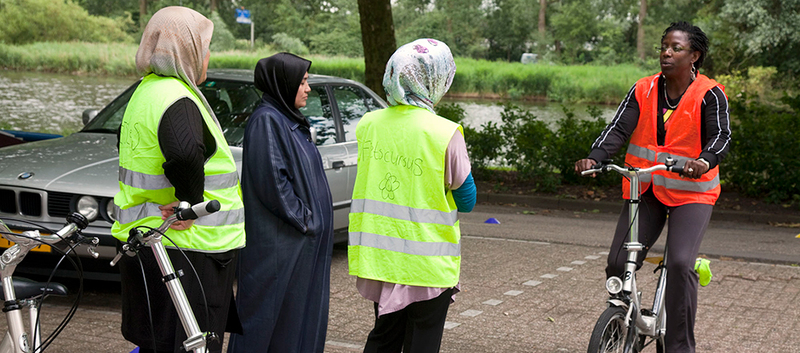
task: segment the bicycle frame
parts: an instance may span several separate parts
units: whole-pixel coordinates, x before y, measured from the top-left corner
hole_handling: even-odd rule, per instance
[[[639,335],[645,335],[654,338],[663,338],[666,330],[666,315],[664,311],[664,297],[667,273],[666,262],[668,249],[665,249],[663,262],[660,266],[661,272],[659,277],[651,310],[652,315],[643,315],[640,310],[642,307],[640,295],[636,283],[636,269],[639,252],[644,249],[644,245],[639,242],[639,222],[638,217],[640,201],[640,175],[647,175],[655,171],[664,170],[679,173],[683,168],[675,166],[672,158],[667,158],[666,163],[643,169],[635,168],[624,168],[611,164],[599,165],[583,172],[582,175],[586,175],[611,170],[630,178],[630,198],[627,202],[629,206],[629,227],[630,239],[623,245],[628,254],[622,278],[612,277],[607,281],[607,290],[611,281],[621,281],[621,289],[616,293],[623,293],[623,298],[612,297],[607,301],[611,305],[621,307],[627,310],[625,321],[626,326],[635,325]],[[609,293],[614,294],[610,288]]]
[[[51,289],[50,287],[41,289],[43,294],[18,300],[12,276],[18,264],[22,261],[29,251],[41,244],[53,245],[72,237],[87,225],[85,218],[72,215],[68,219],[69,223],[53,235],[41,235],[38,230],[25,231],[18,235],[14,234],[0,221],[0,229],[2,236],[15,244],[4,251],[0,257],[0,277],[2,282],[5,301],[4,310],[6,314],[8,329],[0,345],[0,353],[36,353],[41,352],[41,335],[38,320],[38,306]],[[89,240],[90,244],[88,250],[93,257],[97,258],[99,254],[94,249],[99,243],[98,238],[79,238],[69,240],[75,244]],[[32,337],[29,337],[24,326],[21,309],[28,306],[29,312],[30,330]]]
[[[162,275],[162,279],[166,286],[188,338],[182,343],[186,352],[206,353],[207,334],[201,331],[179,278],[176,274],[171,261],[162,242],[162,236],[173,223],[179,220],[195,219],[219,210],[219,203],[215,200],[198,204],[189,208],[189,203],[181,202],[175,213],[166,219],[159,228],[129,239],[128,244],[123,244],[123,250],[131,256],[135,248],[142,246],[149,246],[153,252]],[[111,266],[114,266],[123,254],[119,253],[111,262]],[[132,241],[137,246],[131,246]]]

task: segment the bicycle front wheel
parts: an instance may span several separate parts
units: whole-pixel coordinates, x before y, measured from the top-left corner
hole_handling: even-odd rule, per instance
[[[592,332],[587,352],[590,353],[624,352],[625,345],[629,331],[625,323],[626,311],[623,307],[611,306],[604,311],[599,318]]]

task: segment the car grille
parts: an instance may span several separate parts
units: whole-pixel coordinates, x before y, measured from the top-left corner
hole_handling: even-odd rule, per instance
[[[52,217],[61,218],[65,217],[70,214],[70,205],[73,194],[54,192],[50,192],[48,195],[48,206],[47,204],[48,214]]]
[[[16,196],[14,190],[0,189],[0,212],[13,214],[17,213],[16,200]]]
[[[0,189],[0,213],[11,214],[19,214],[32,217],[43,217],[43,196],[48,195],[47,213],[52,217],[62,218],[67,216],[70,212],[70,204],[73,194],[54,192],[49,193],[33,191],[17,191],[10,189]]]

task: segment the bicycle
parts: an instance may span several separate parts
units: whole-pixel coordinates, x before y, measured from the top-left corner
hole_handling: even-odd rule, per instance
[[[0,353],[39,353],[49,346],[74,315],[82,293],[82,277],[79,276],[80,287],[75,301],[71,309],[51,335],[42,344],[40,331],[39,310],[44,300],[48,295],[67,296],[68,292],[66,286],[51,281],[52,274],[47,282],[38,282],[25,278],[12,276],[17,266],[32,249],[42,244],[50,245],[55,250],[71,261],[81,274],[82,270],[79,257],[77,262],[66,256],[81,244],[88,244],[87,250],[96,259],[99,255],[95,250],[100,240],[95,237],[83,237],[79,231],[87,227],[88,221],[80,213],[73,213],[67,217],[67,224],[59,230],[49,235],[42,234],[37,230],[29,230],[19,233],[13,232],[0,220],[0,235],[14,244],[3,252],[0,258],[0,276],[2,280],[2,291],[4,302],[3,310],[6,314],[8,329],[0,345]],[[30,336],[24,325],[21,310],[28,307]],[[70,248],[65,252],[54,245],[66,240]]]
[[[188,202],[180,202],[179,206],[175,207],[175,212],[170,216],[157,228],[150,228],[145,232],[140,231],[138,227],[131,230],[128,240],[122,246],[122,251],[117,254],[110,264],[114,267],[124,254],[128,256],[135,256],[138,251],[148,246],[152,249],[162,274],[162,279],[167,288],[187,337],[182,346],[186,352],[205,353],[208,341],[218,339],[214,333],[201,331],[181,283],[178,279],[184,274],[180,269],[176,274],[162,241],[166,231],[175,221],[192,220],[214,213],[220,209],[220,203],[216,200],[211,200],[191,206]]]
[[[639,232],[638,217],[640,196],[639,187],[639,177],[657,171],[668,171],[680,174],[683,170],[683,166],[677,166],[672,158],[668,157],[664,163],[647,168],[622,168],[605,160],[580,174],[585,175],[614,171],[630,179],[630,199],[625,201],[629,204],[629,241],[624,244],[624,248],[629,252],[622,277],[613,276],[608,278],[605,285],[610,297],[607,301],[608,306],[598,319],[592,332],[587,352],[591,353],[604,352],[622,352],[626,353],[639,352],[651,343],[656,342],[657,352],[665,352],[664,337],[666,331],[666,316],[664,308],[664,297],[667,274],[666,262],[668,249],[665,247],[663,259],[658,265],[654,273],[660,271],[651,309],[643,309],[640,292],[636,283],[636,268],[638,254],[645,246],[638,241]]]

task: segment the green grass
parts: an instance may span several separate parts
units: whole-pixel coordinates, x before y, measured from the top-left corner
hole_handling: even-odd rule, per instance
[[[465,58],[456,58],[457,72],[449,93],[453,94],[516,99],[540,99],[561,102],[576,102],[617,104],[637,79],[652,73],[657,70],[644,70],[634,65],[596,66],[589,65],[573,66],[495,62]],[[0,43],[0,65],[8,69],[83,74],[126,76],[136,76],[134,59],[138,44],[70,43],[39,43],[15,46]],[[364,82],[364,58],[335,57],[311,55],[307,57],[312,60],[311,73],[343,77]],[[238,50],[212,53],[209,68],[230,68],[253,69],[259,59],[274,54],[269,48],[263,48],[255,51]]]

